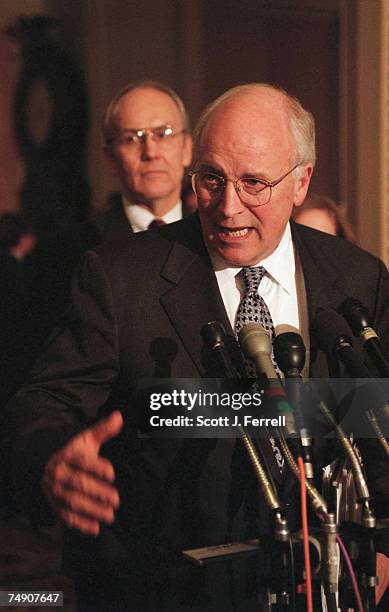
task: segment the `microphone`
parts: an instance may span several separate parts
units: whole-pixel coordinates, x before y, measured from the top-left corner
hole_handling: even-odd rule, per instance
[[[239,331],[239,342],[243,352],[247,358],[253,360],[258,373],[264,375],[269,381],[273,381],[278,386],[280,386],[278,376],[271,358],[272,348],[272,341],[268,332],[258,323],[253,322],[246,325]]]
[[[282,386],[279,380],[275,369],[271,359],[272,347],[272,343],[269,335],[259,323],[249,323],[243,327],[239,333],[239,341],[243,351],[248,358],[253,360],[259,373],[264,374],[269,383],[269,387],[265,392],[267,399],[269,399],[279,412],[285,415],[285,430],[288,436],[295,439],[298,436],[294,422],[293,410],[287,400]],[[306,484],[307,491],[311,499],[312,503],[314,509],[321,518],[328,516],[328,511],[326,503],[320,494],[312,484],[308,478]],[[282,452],[292,472],[299,482],[299,470],[296,462],[282,434],[279,440]],[[293,439],[288,442],[294,442]]]
[[[245,356],[253,361],[259,374],[264,375],[268,383],[268,387],[265,393],[266,398],[270,400],[277,412],[281,412],[285,417],[285,430],[288,436],[294,438],[298,437],[294,421],[293,411],[287,400],[283,387],[279,380],[276,370],[271,358],[272,350],[272,341],[270,336],[260,323],[249,323],[242,328],[239,333],[239,342]]]
[[[334,355],[343,363],[350,377],[363,378],[371,378],[372,376],[370,372],[359,355],[354,349],[351,329],[343,317],[336,310],[322,310],[317,313],[316,317],[311,326],[311,332],[315,337],[320,348],[328,355]]]
[[[265,501],[269,508],[275,512],[276,518],[276,523],[284,525],[277,531],[280,539],[289,538],[289,530],[282,520],[281,507],[276,491],[265,470],[261,462],[254,444],[251,438],[242,425],[239,428],[242,435],[242,440],[252,466],[263,493]],[[228,351],[226,347],[225,342],[227,335],[224,327],[219,321],[210,321],[202,327],[201,334],[205,343],[213,351],[226,378],[237,378],[237,374]]]
[[[210,321],[202,327],[201,332],[202,337],[205,343],[211,350],[215,356],[218,362],[218,364],[223,374],[227,378],[235,379],[240,378],[234,366],[231,358],[225,344],[225,340],[227,335],[224,326],[218,321]]]
[[[288,396],[295,411],[296,419],[300,433],[301,453],[303,458],[306,477],[310,479],[314,478],[312,443],[312,437],[308,429],[304,427],[301,406],[301,391],[302,377],[301,373],[305,364],[305,346],[298,329],[290,325],[282,324],[275,327],[275,337],[273,343],[273,350],[276,361],[285,376],[285,383]]]
[[[351,335],[351,330],[345,319],[335,310],[321,310],[316,316],[311,329],[316,338],[321,349],[328,354],[332,355],[336,355],[345,366],[348,373],[351,377],[362,378],[373,378],[371,373],[365,365],[362,359],[359,355],[353,348],[353,341]],[[386,424],[389,419],[389,402],[384,389],[377,380],[376,383],[368,386],[370,393],[370,399],[374,401],[375,407],[378,411],[378,415]],[[378,439],[387,454],[388,451],[387,446],[383,441],[384,437],[380,428],[375,418],[374,409],[369,410],[365,410],[365,414],[372,425],[374,430],[377,431],[377,426],[380,432]]]
[[[273,343],[273,350],[275,359],[278,365],[284,374],[286,378],[301,378],[301,373],[305,365],[306,349],[298,329],[292,326],[286,324],[282,324],[275,327],[275,337]]]
[[[359,337],[366,350],[377,368],[378,372],[381,377],[389,377],[389,363],[386,358],[382,349],[379,337],[373,328],[370,314],[367,308],[357,299],[348,297],[341,305],[339,310],[350,326],[355,336]]]
[[[247,358],[253,360],[259,373],[264,374],[269,382],[269,388],[265,391],[266,396],[275,406],[277,411],[281,412],[285,417],[285,430],[287,434],[292,440],[288,441],[293,443],[298,435],[294,422],[293,409],[287,401],[284,390],[278,378],[277,373],[271,359],[272,347],[272,343],[269,335],[259,323],[248,323],[239,331],[239,341],[242,349]],[[306,483],[307,491],[312,501],[313,507],[320,517],[324,517],[328,516],[328,512],[327,505],[320,494],[307,478]],[[283,436],[281,436],[279,440],[282,452],[292,472],[298,481],[300,478],[299,470],[295,460]],[[298,449],[296,454],[300,454]]]
[[[272,575],[288,576],[290,572],[287,551],[290,545],[290,532],[286,518],[275,487],[269,477],[259,456],[255,445],[250,436],[246,431],[244,426],[239,425],[242,436],[242,442],[263,494],[265,502],[272,512],[274,535],[274,545],[272,557]],[[206,344],[216,356],[219,364],[227,377],[236,379],[236,372],[225,344],[226,333],[222,324],[217,321],[212,321],[202,327],[201,334]],[[280,601],[285,597],[289,602],[289,591],[282,580],[279,584],[271,589],[271,598]]]

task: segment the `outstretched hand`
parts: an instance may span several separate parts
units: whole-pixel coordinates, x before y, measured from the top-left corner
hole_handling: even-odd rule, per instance
[[[100,450],[103,444],[118,434],[122,428],[123,420],[120,411],[115,411],[92,427],[73,437],[67,445],[51,457],[46,465],[42,480],[42,489],[51,506],[59,516],[68,526],[90,535],[98,535],[101,523],[109,524],[114,521],[114,514],[120,503],[118,492],[112,484],[115,478],[113,466],[106,458],[100,456]]]

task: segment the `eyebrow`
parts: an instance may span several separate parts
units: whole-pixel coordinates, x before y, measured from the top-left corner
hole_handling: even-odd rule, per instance
[[[122,133],[137,133],[138,131],[151,130],[164,128],[173,126],[169,123],[165,123],[156,126],[148,127],[128,128],[118,128],[118,131]]]
[[[224,176],[225,173],[221,170],[216,168],[210,164],[206,163],[200,163],[199,165],[199,169],[204,170],[208,170],[212,173],[219,174],[217,175]]]
[[[258,172],[259,173],[251,172],[244,172],[239,178],[252,178],[266,183],[270,183],[271,179],[262,175]],[[210,164],[206,163],[199,163],[199,169],[204,170],[208,170],[212,173],[216,174],[222,177],[225,177],[225,172],[221,170],[216,168]]]
[[[123,133],[129,132],[134,133],[138,131],[143,128],[124,128],[120,129],[120,128],[117,130]]]

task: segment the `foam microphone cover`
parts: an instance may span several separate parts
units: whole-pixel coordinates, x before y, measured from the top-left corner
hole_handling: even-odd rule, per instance
[[[359,335],[366,327],[371,327],[371,319],[368,311],[366,307],[358,300],[354,298],[349,297],[342,303],[340,308],[340,312],[344,317],[347,321],[355,335]]]
[[[315,336],[317,343],[324,352],[328,354],[335,354],[339,346],[339,342],[348,343],[349,347],[353,345],[352,334],[350,327],[342,316],[336,310],[320,310],[317,314],[311,326],[311,333]]]

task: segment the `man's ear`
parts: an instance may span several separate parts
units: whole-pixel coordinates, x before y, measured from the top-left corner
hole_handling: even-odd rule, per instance
[[[189,133],[184,135],[183,156],[183,166],[186,168],[190,166],[192,159],[192,137]]]
[[[104,145],[103,150],[104,156],[108,165],[110,168],[113,175],[116,176],[118,175],[117,161],[113,150],[111,146],[109,145]]]
[[[295,182],[294,200],[293,203],[295,207],[299,206],[304,202],[310,183],[313,172],[313,167],[311,163],[298,167],[298,171],[300,172],[299,178]]]

